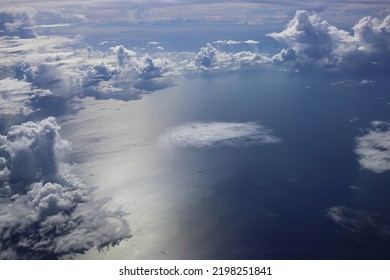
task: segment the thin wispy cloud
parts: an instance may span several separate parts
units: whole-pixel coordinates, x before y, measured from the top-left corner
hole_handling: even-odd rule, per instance
[[[251,122],[246,123],[214,122],[191,122],[171,129],[161,136],[160,140],[162,144],[185,147],[194,147],[198,148],[207,147],[218,147],[220,146],[243,147],[252,145],[278,143],[282,140],[273,135],[272,130],[260,124]]]
[[[359,210],[354,209],[343,206],[333,206],[325,210],[325,216],[341,228],[351,234],[359,236],[364,233],[362,232],[372,231],[377,234],[384,235],[390,235],[390,227],[388,223],[388,219],[377,213]]]

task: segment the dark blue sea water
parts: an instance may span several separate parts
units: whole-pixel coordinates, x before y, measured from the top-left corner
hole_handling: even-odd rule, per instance
[[[390,209],[388,201],[390,177],[389,173],[378,174],[362,169],[354,152],[357,137],[363,135],[372,120],[390,120],[386,79],[376,75],[376,83],[372,85],[347,87],[343,85],[331,85],[332,82],[359,77],[344,77],[337,74],[296,73],[265,70],[256,72],[185,79],[175,87],[144,96],[142,100],[125,103],[93,101],[90,109],[80,115],[76,121],[83,132],[98,137],[100,132],[104,137],[88,145],[74,143],[75,154],[83,154],[80,165],[90,169],[81,172],[96,173],[87,180],[103,189],[102,193],[113,195],[113,202],[123,205],[130,213],[129,222],[134,230],[134,237],[102,255],[86,255],[86,258],[101,258],[270,259],[389,259],[390,239],[386,231],[368,225],[356,232],[344,228],[327,217],[326,210],[334,206],[343,206],[365,213],[373,213],[387,228]],[[162,147],[157,142],[167,129],[191,122],[209,122],[257,122],[271,129],[276,137],[281,138],[281,143],[253,145],[244,147],[219,146],[209,147]],[[65,131],[72,130],[67,136],[75,141],[75,123],[65,124]],[[91,129],[95,123],[100,129]],[[115,123],[116,129],[107,123]]]
[[[374,88],[359,89],[335,88],[328,84],[333,77],[313,76],[309,79],[301,74],[260,72],[253,75],[216,79],[203,84],[212,89],[200,88],[197,94],[208,100],[199,101],[197,96],[193,99],[195,119],[244,122],[259,121],[272,128],[277,136],[282,139],[282,144],[264,145],[236,149],[232,148],[208,149],[201,151],[195,149],[183,150],[179,156],[185,163],[193,158],[200,158],[199,170],[203,171],[202,165],[211,165],[209,171],[217,174],[213,179],[204,183],[210,194],[201,201],[187,205],[192,218],[186,221],[191,232],[193,225],[208,227],[209,219],[213,219],[210,231],[204,237],[215,250],[212,258],[274,258],[279,259],[304,258],[388,258],[389,238],[377,233],[355,234],[341,230],[325,217],[325,209],[332,206],[345,205],[354,209],[378,212],[386,218],[389,213],[388,199],[390,192],[388,186],[390,178],[388,174],[377,175],[360,169],[354,150],[356,137],[361,135],[359,128],[365,128],[371,120],[386,120],[390,117],[387,102],[377,98],[386,96],[386,91],[380,81]],[[349,186],[358,186],[361,190],[353,190]],[[350,122],[356,117],[360,119],[355,122]],[[202,177],[202,173],[194,176]]]

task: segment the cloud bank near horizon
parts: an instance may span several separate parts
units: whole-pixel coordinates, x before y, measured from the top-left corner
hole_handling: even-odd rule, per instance
[[[31,92],[24,95],[25,99],[19,111],[26,115],[30,110],[28,96],[50,95],[67,99],[78,97],[92,96],[99,99],[116,99],[125,100],[140,99],[142,95],[175,85],[175,79],[178,75],[186,73],[218,72],[260,69],[265,67],[277,70],[281,68],[295,70],[302,68],[313,67],[326,71],[330,69],[336,70],[378,67],[389,67],[390,41],[390,15],[381,19],[369,17],[362,18],[353,28],[353,34],[331,25],[317,13],[298,10],[293,18],[281,32],[274,32],[266,34],[280,43],[283,48],[278,52],[273,54],[258,51],[261,46],[261,41],[250,39],[241,41],[229,40],[219,40],[202,47],[198,53],[186,52],[167,52],[162,49],[151,54],[141,50],[131,50],[122,45],[113,46],[106,51],[96,50],[92,47],[82,48],[75,48],[83,39],[79,37],[43,36],[37,35],[31,38],[15,35],[11,37],[6,33],[0,34],[0,59],[5,60],[5,69],[15,69],[14,77],[6,77],[31,84]],[[3,19],[2,28],[9,30],[32,30],[25,28],[34,23],[35,11],[29,8],[14,9],[8,8],[2,10]],[[223,50],[223,46],[234,46],[256,46],[251,50],[233,51]],[[16,95],[2,94],[2,103],[12,103]],[[12,84],[17,82],[3,79],[3,83]],[[21,94],[17,93],[21,99]]]

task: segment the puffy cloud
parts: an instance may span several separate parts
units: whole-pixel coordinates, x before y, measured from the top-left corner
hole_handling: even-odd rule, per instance
[[[352,234],[357,235],[361,234],[365,231],[373,231],[380,234],[390,235],[390,230],[389,221],[385,218],[380,215],[380,214],[369,212],[353,209],[343,206],[334,206],[324,210],[327,217],[343,229]]]
[[[290,48],[288,49],[282,49],[282,51],[272,57],[272,61],[276,64],[283,63],[289,61],[294,61],[297,57],[295,49]]]
[[[208,68],[214,63],[217,58],[218,53],[217,49],[212,46],[212,44],[208,43],[206,47],[202,47],[197,55],[196,54],[195,61],[195,65],[198,66],[202,66]]]
[[[83,83],[83,90],[86,95],[91,95],[101,99],[105,99],[114,98],[124,100],[138,99],[143,94],[151,92],[171,86],[174,84],[170,78],[172,74],[173,68],[171,62],[164,58],[153,58],[147,55],[143,55],[139,56],[136,52],[127,49],[121,45],[120,46],[112,47],[111,50],[117,57],[116,63],[102,64],[91,66],[84,72]]]
[[[166,145],[190,146],[199,148],[204,147],[229,146],[236,147],[260,144],[277,143],[281,140],[273,135],[271,130],[257,123],[250,122],[246,123],[214,122],[194,122],[192,123],[187,123],[169,130],[160,138],[161,142]]]
[[[339,63],[345,54],[350,51],[356,49],[355,39],[347,32],[339,29],[331,25],[326,21],[321,19],[317,13],[309,13],[303,10],[298,10],[293,18],[282,32],[276,33],[277,32],[266,34],[269,36],[286,45],[290,48],[296,51],[297,56],[309,61],[315,62],[319,62],[324,65],[333,65]]]
[[[313,64],[318,66],[333,67],[337,66],[350,67],[354,67],[357,65],[371,65],[373,62],[378,63],[387,64],[390,50],[390,15],[381,20],[376,18],[364,17],[352,28],[354,32],[353,34],[337,28],[321,18],[318,13],[312,13],[302,10],[298,10],[293,19],[289,22],[284,30],[278,33],[275,32],[266,34],[292,49],[297,53],[295,58],[299,64]],[[283,60],[283,54],[287,51],[282,49],[282,52],[274,57],[278,62],[284,62],[292,59]]]
[[[135,74],[137,79],[152,79],[157,77],[161,77],[165,73],[169,71],[169,63],[166,59],[160,58],[153,58],[148,55],[138,56],[136,52],[127,49],[121,45],[110,48],[117,57],[119,70],[116,72],[120,73],[118,74],[125,73],[126,75]],[[150,42],[153,43],[159,43],[155,42]]]
[[[73,95],[72,90],[72,76],[66,73],[55,63],[49,63],[41,63],[34,67],[27,68],[24,72],[28,81],[29,81],[35,86],[42,89],[46,89],[50,90],[54,94],[66,97],[66,96]]]
[[[290,49],[295,49],[298,62],[304,64],[311,64],[328,67],[341,66],[355,66],[358,64],[371,64],[373,60],[382,59],[388,57],[390,50],[390,15],[382,20],[376,18],[366,17],[362,18],[353,28],[353,34],[337,28],[321,18],[316,12],[310,13],[304,10],[298,10],[293,19],[289,22],[284,30],[278,33],[274,32],[266,35],[275,39],[285,45]]]
[[[10,7],[12,8],[6,8],[0,9],[0,35],[7,36],[18,36],[22,38],[34,38],[35,35],[32,30],[25,28],[33,24],[36,13],[36,10],[31,8],[23,7],[25,8]]]
[[[152,59],[152,58],[148,56],[143,56],[138,62],[136,66],[137,67],[138,77],[141,79],[151,79],[159,77],[161,77],[163,74],[169,70],[164,66],[165,61],[161,60]]]
[[[365,17],[360,20],[353,28],[355,33],[355,37],[359,43],[359,49],[366,52],[371,53],[386,53],[390,52],[390,14],[381,21],[380,19],[369,17]]]
[[[213,69],[232,70],[236,70],[248,67],[252,67],[272,62],[270,58],[263,54],[260,54],[248,51],[244,51],[233,53],[228,52],[224,52],[214,47],[212,44],[208,43],[206,47],[202,47],[200,51],[196,55],[194,61],[195,66],[201,69]]]
[[[356,145],[355,152],[358,156],[360,165],[364,168],[377,173],[382,173],[390,170],[390,123],[381,121],[373,121],[371,124],[371,129],[369,129],[367,134],[356,138]]]
[[[117,74],[118,74],[118,70],[115,68],[108,66],[103,63],[98,65],[92,66],[88,68],[85,74],[84,81],[84,85],[85,87],[94,86],[98,85],[100,81],[108,81],[112,78]]]
[[[27,122],[11,128],[7,135],[0,135],[0,243],[1,259],[25,259],[58,258],[67,254],[82,253],[95,246],[100,248],[105,246],[112,245],[129,236],[129,229],[127,224],[121,217],[125,214],[120,210],[112,212],[105,210],[104,201],[93,200],[92,191],[73,175],[71,166],[65,163],[65,157],[70,148],[70,143],[62,138],[59,133],[60,129],[54,118],[50,117],[39,122]]]
[[[130,60],[130,58],[135,56],[135,52],[128,49],[121,45],[113,47],[110,49],[116,54],[118,59],[118,63],[119,67],[121,67],[125,66],[125,63]]]

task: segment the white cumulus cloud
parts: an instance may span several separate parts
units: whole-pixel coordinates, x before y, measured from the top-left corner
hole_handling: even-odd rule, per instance
[[[169,130],[159,139],[166,145],[190,146],[199,148],[204,147],[227,146],[238,147],[259,144],[277,143],[281,140],[274,136],[271,130],[257,123],[251,122],[244,123],[224,122],[195,122],[191,123],[187,123]]]
[[[331,65],[339,63],[345,54],[346,53],[357,48],[355,40],[348,32],[341,30],[325,21],[316,13],[310,13],[304,10],[298,10],[293,19],[289,22],[284,30],[278,33],[276,32],[266,34],[285,45],[295,50],[298,56],[306,61],[310,61],[324,65]]]
[[[377,18],[367,17],[362,18],[353,28],[355,33],[355,37],[360,44],[359,46],[362,51],[366,51],[370,53],[386,53],[390,52],[390,15],[381,20]]]
[[[367,134],[356,138],[356,145],[355,152],[358,156],[360,165],[364,168],[372,171],[376,173],[382,173],[390,170],[390,123],[381,121],[373,121],[371,124],[372,128],[368,130]]]
[[[129,229],[127,224],[122,218],[122,211],[105,211],[104,201],[97,201],[93,199],[92,189],[85,185],[73,175],[71,166],[65,162],[66,155],[71,147],[69,142],[60,137],[60,127],[54,118],[50,117],[39,122],[28,122],[12,127],[6,135],[0,135],[0,259],[54,259],[69,254],[82,253],[95,246],[99,248],[116,244],[121,240],[129,236]]]
[[[250,67],[257,67],[263,64],[271,63],[272,59],[263,54],[246,51],[234,52],[236,53],[222,51],[212,45],[213,44],[207,43],[206,47],[202,47],[200,51],[196,55],[194,61],[194,65],[198,68],[204,70],[210,69],[219,70],[223,70],[227,71],[232,70],[237,70],[244,69]]]
[[[83,76],[82,88],[81,91],[86,95],[91,95],[97,98],[105,99],[114,98],[124,100],[138,99],[144,94],[172,86],[174,84],[170,77],[174,74],[176,68],[171,61],[163,56],[157,57],[152,57],[146,54],[139,54],[120,45],[111,48],[111,50],[116,57],[116,59],[108,61],[108,63],[101,63],[97,65],[89,66],[85,69],[79,69]],[[93,51],[89,55],[94,56]]]
[[[367,17],[362,18],[352,29],[353,33],[342,30],[322,19],[320,15],[314,12],[310,13],[304,10],[298,10],[293,19],[289,22],[284,30],[280,32],[275,32],[267,34],[289,48],[295,50],[297,55],[297,60],[299,63],[330,67],[341,66],[353,67],[360,64],[370,64],[376,60],[388,60],[390,49],[390,15],[381,20],[377,18]]]

